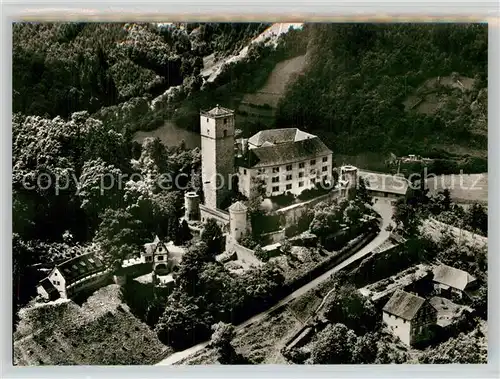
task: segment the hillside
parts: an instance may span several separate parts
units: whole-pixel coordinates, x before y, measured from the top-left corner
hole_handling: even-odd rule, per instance
[[[461,155],[468,154],[485,158],[487,149],[486,121],[487,97],[487,26],[479,24],[312,24],[304,27],[309,33],[308,55],[310,59],[304,73],[289,88],[277,107],[276,126],[298,126],[321,135],[334,151],[343,154],[354,154],[367,151],[404,155],[409,153],[426,155],[433,151],[451,151]]]
[[[169,354],[170,349],[159,342],[155,333],[131,314],[128,307],[120,301],[120,288],[115,284],[96,291],[81,307],[69,300],[62,300],[52,303],[26,308],[20,311],[20,324],[14,335],[14,365],[129,365],[152,364]]]
[[[68,117],[72,112],[84,110],[95,112],[104,107],[116,105],[135,97],[156,97],[172,86],[177,86],[198,76],[203,66],[203,58],[212,54],[223,57],[244,46],[253,38],[266,28],[269,24],[249,23],[163,24],[129,23],[14,23],[13,30],[13,111],[28,114]]]

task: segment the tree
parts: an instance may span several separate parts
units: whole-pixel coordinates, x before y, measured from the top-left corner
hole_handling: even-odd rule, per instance
[[[414,236],[418,235],[420,226],[422,222],[420,212],[418,207],[411,202],[416,200],[409,201],[407,202],[404,198],[397,201],[394,213],[392,218],[397,227],[401,232],[405,236]]]
[[[359,177],[358,181],[358,185],[356,189],[356,197],[364,204],[366,204],[373,205],[373,200],[372,198],[369,194],[367,189],[365,180],[361,177]]]
[[[466,335],[462,333],[457,338],[452,338],[441,344],[436,348],[426,350],[419,358],[419,363],[434,364],[458,363],[465,364],[472,364],[487,363],[487,345],[482,337],[479,336],[474,332]]]
[[[176,283],[178,283],[179,288],[187,294],[194,294],[198,293],[199,285],[199,278],[206,263],[214,262],[214,256],[209,253],[206,243],[200,242],[189,247],[187,252],[183,256],[182,260],[177,267],[176,278]]]
[[[483,206],[478,203],[474,203],[469,209],[466,213],[465,220],[466,224],[470,226],[471,229],[478,232],[483,235],[487,236],[488,226],[488,216]]]
[[[179,239],[178,239],[180,244],[184,244],[192,239],[192,234],[188,224],[186,220],[182,220],[180,228],[179,231]]]
[[[336,283],[337,290],[332,292],[326,301],[324,308],[324,314],[327,319],[334,323],[341,323],[358,332],[364,333],[374,330],[379,318],[377,313],[373,304],[368,300],[355,288],[353,284],[342,284]]]
[[[234,326],[223,322],[220,322],[211,326],[213,331],[210,342],[210,346],[216,350],[219,356],[219,362],[222,364],[232,364],[236,354],[234,348],[231,344],[232,339],[234,338],[235,334]]]
[[[353,352],[353,364],[369,364],[374,363],[377,356],[378,350],[378,338],[372,333],[368,333],[364,335],[359,337],[358,336]]]
[[[147,239],[148,235],[143,223],[135,218],[130,212],[121,209],[115,210],[111,209],[107,209],[103,214],[101,218],[102,220],[98,228],[94,241],[100,244],[103,250],[106,264],[110,267],[114,267],[121,266],[121,262],[130,256],[138,255]]]
[[[206,244],[209,254],[215,255],[220,254],[223,250],[223,242],[224,238],[222,230],[215,219],[209,218],[205,224],[201,236],[201,240]]]
[[[355,333],[344,325],[342,324],[329,324],[324,330],[319,333],[317,341],[313,347],[311,353],[311,359],[314,364],[349,364],[353,363],[353,351],[355,347],[357,339]]]

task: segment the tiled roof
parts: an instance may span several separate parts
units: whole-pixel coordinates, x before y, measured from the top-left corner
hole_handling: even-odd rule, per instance
[[[409,184],[408,180],[401,175],[394,175],[382,173],[367,171],[363,171],[359,170],[358,175],[365,180],[366,185],[367,189],[377,191],[392,193],[401,195],[405,195],[408,190]]]
[[[382,310],[395,316],[400,317],[406,320],[412,320],[415,316],[424,303],[425,299],[415,295],[399,290],[393,294]]]
[[[83,255],[73,258],[62,263],[56,266],[56,267],[62,274],[66,281],[66,285],[68,285],[79,280],[80,279],[92,274],[104,271],[106,268],[104,264],[94,253],[88,253]]]
[[[229,207],[229,211],[242,212],[247,210],[247,208],[241,201],[237,201],[239,202],[234,203]]]
[[[212,109],[211,110],[206,112],[201,112],[210,116],[220,116],[231,115],[235,112],[234,111],[227,108],[222,107],[218,105]]]
[[[53,285],[51,281],[47,278],[45,278],[41,280],[39,284],[43,287],[48,294],[50,294],[54,292],[57,292],[57,290]]]
[[[144,246],[146,254],[152,254],[155,250],[158,244],[161,242],[158,236],[155,236],[155,238],[153,242],[148,243],[144,244]]]
[[[456,289],[463,290],[467,287],[468,284],[475,281],[475,278],[467,272],[462,270],[458,269],[442,264],[433,270],[434,276],[433,281],[437,283],[444,284]]]
[[[285,142],[270,146],[265,146],[253,148],[249,150],[249,155],[246,164],[249,167],[263,167],[267,166],[280,165],[313,158],[323,155],[331,154],[332,152],[318,137],[314,136],[311,138],[293,142]]]

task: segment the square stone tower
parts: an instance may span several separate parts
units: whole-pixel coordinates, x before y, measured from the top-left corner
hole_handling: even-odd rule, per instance
[[[202,176],[203,190],[205,206],[212,209],[220,208],[221,204],[229,194],[229,189],[234,171],[234,145],[235,141],[234,137],[235,127],[234,111],[218,106],[208,111],[200,113],[201,152],[202,158]]]

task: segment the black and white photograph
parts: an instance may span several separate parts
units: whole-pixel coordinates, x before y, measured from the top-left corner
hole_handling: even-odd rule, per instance
[[[12,23],[12,256],[12,358],[14,366],[123,365],[258,365],[487,364],[488,352],[488,24],[476,22],[228,22],[76,22],[20,21]]]

